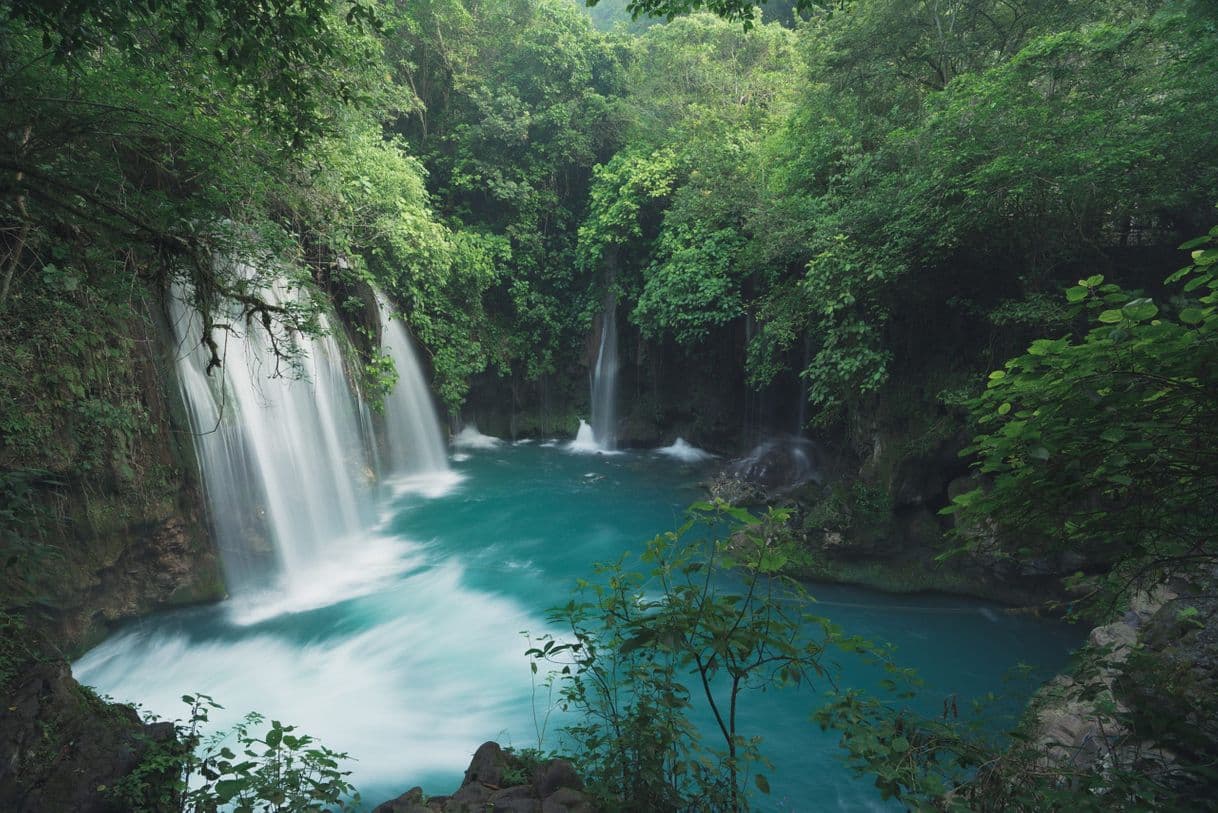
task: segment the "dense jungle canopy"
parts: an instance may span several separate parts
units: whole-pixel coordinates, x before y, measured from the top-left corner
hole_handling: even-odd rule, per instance
[[[0,590],[6,612],[38,619],[66,601],[91,553],[60,545],[64,520],[82,496],[91,529],[125,528],[179,498],[171,466],[148,456],[161,420],[146,398],[150,373],[133,363],[168,295],[186,298],[203,316],[198,338],[220,369],[229,343],[250,330],[268,335],[284,376],[300,372],[299,336],[336,329],[360,361],[360,385],[374,403],[398,378],[361,315],[374,288],[394,302],[423,352],[429,382],[454,430],[487,392],[509,392],[513,419],[574,431],[606,301],[617,307],[630,395],[626,425],[674,428],[716,450],[740,452],[754,396],[784,401],[770,410],[844,459],[842,482],[788,519],[802,539],[838,532],[865,536],[895,512],[901,462],[943,447],[974,479],[926,500],[950,525],[941,551],[1019,561],[1050,557],[1074,590],[1069,611],[1097,622],[1120,616],[1136,593],[1177,578],[1212,578],[1218,454],[1215,293],[1218,289],[1218,7],[1206,0],[799,0],[758,5],[742,0],[606,0],[587,9],[569,0],[2,0],[0,14],[0,528],[5,554]],[[995,764],[991,745],[942,729],[911,751],[902,719],[852,696],[821,718],[845,729],[853,764],[910,805],[1047,808],[1160,809],[1212,801],[1215,741],[1195,724],[1213,711],[1212,670],[1199,713],[1182,701],[1198,688],[1182,678],[1166,694],[1183,705],[1170,726],[1129,700],[1130,730],[1171,743],[1181,765],[1168,779],[1136,762],[1102,778],[1063,783],[1029,757]],[[1140,686],[1185,674],[1148,659]],[[301,292],[298,298],[268,298],[271,283]]]

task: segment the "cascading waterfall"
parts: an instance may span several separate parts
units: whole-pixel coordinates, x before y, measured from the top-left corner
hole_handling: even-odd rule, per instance
[[[199,342],[202,321],[177,290],[170,306],[179,347],[191,349],[179,354],[177,365],[181,394],[186,405],[217,543],[223,557],[230,590],[234,595],[272,586],[299,595],[315,588],[323,564],[351,552],[372,525],[377,459],[370,414],[344,365],[344,355],[325,315],[321,317],[322,335],[290,337],[298,368],[295,375],[277,375],[279,365],[265,331],[257,327],[225,336],[224,367],[208,376],[208,352]],[[399,382],[387,399],[384,413],[390,468],[395,472],[415,473],[447,470],[438,424],[404,328],[381,314],[385,348],[399,370]],[[261,292],[270,303],[283,304],[298,295],[278,284]]]
[[[613,450],[616,446],[616,400],[618,361],[618,343],[616,319],[616,296],[612,293],[607,296],[602,317],[601,337],[592,382],[591,429],[597,445],[603,450]]]
[[[432,400],[409,336],[401,319],[392,317],[389,304],[378,294],[377,300],[382,340],[382,350],[392,358],[398,377],[394,389],[387,395],[384,412],[389,470],[395,474],[418,474],[446,472],[449,467],[439,423]]]
[[[191,422],[202,477],[232,590],[268,585],[267,559],[272,557],[283,586],[291,591],[307,580],[309,569],[328,547],[354,537],[370,521],[369,489],[356,486],[371,470],[362,417],[363,405],[344,372],[340,348],[333,335],[292,337],[293,349],[299,353],[300,375],[276,375],[277,361],[265,332],[253,326],[240,335],[230,333],[225,343],[224,364],[218,375],[207,375],[208,351],[198,342],[202,319],[177,296],[173,304],[174,327],[180,347],[194,347],[178,356],[178,378]],[[269,302],[280,305],[295,295],[279,285],[262,292]],[[260,524],[264,544],[251,546],[248,523]]]

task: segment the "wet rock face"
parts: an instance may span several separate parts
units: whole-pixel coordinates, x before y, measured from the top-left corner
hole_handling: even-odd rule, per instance
[[[813,442],[801,437],[785,437],[766,441],[754,448],[749,455],[730,464],[727,471],[731,476],[760,487],[769,492],[780,492],[809,482],[819,484],[825,482],[823,451]]]
[[[5,699],[0,711],[0,809],[12,813],[116,813],[130,808],[114,799],[109,791],[139,764],[151,742],[164,742],[175,737],[172,723],[144,724],[132,707],[106,703],[85,690],[72,678],[68,664],[61,661],[23,663],[18,673],[4,689]]]
[[[531,772],[521,757],[503,749],[496,742],[486,742],[476,751],[459,789],[450,796],[427,797],[418,786],[395,799],[375,807],[374,813],[483,813],[490,810],[505,813],[595,813],[596,809],[583,791],[583,782],[569,762],[559,759],[550,760],[534,767]]]

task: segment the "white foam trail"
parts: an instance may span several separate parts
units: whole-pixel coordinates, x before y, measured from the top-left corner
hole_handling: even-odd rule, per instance
[[[469,460],[471,456],[467,453],[459,452],[451,455],[452,461],[457,462],[464,462]]]
[[[447,470],[391,478],[387,482],[395,496],[410,494],[420,495],[429,499],[434,499],[449,495],[455,490],[465,478],[461,473]],[[462,456],[454,455],[453,460],[468,459],[468,455]]]
[[[137,629],[109,639],[74,665],[79,680],[123,702],[139,701],[148,711],[168,719],[180,718],[185,710],[179,695],[200,692],[213,696],[226,707],[211,716],[214,730],[230,725],[251,709],[292,724],[331,748],[359,758],[346,763],[356,785],[403,783],[413,776],[438,771],[458,772],[468,762],[471,745],[512,732],[525,741],[532,730],[529,714],[529,672],[518,631],[546,626],[513,601],[471,590],[463,584],[460,566],[450,563],[404,579],[391,591],[366,600],[373,625],[356,633],[320,629],[305,641],[271,629],[231,639],[219,636],[204,641],[174,633],[141,634]]]
[[[657,449],[656,452],[686,463],[693,463],[704,462],[716,456],[690,444],[682,438],[678,437],[672,445]]]
[[[223,604],[230,620],[238,626],[250,626],[281,615],[306,612],[377,592],[388,587],[403,574],[422,567],[424,560],[420,547],[399,538],[369,535],[357,540],[348,540],[336,545],[325,555],[312,562],[290,582],[242,593]]]
[[[483,434],[478,431],[477,427],[471,424],[464,427],[452,440],[452,444],[455,448],[470,449],[488,449],[497,447],[502,441],[498,438]]]

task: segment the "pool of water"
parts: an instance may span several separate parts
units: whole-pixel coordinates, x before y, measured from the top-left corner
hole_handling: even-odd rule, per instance
[[[333,551],[294,592],[242,596],[218,605],[163,613],[131,624],[88,653],[73,666],[78,679],[104,693],[170,720],[183,715],[182,693],[205,692],[225,706],[212,723],[228,725],[252,710],[297,726],[330,747],[351,754],[352,778],[370,807],[420,783],[431,795],[454,791],[474,749],[489,738],[522,748],[538,744],[534,713],[544,714],[545,698],[534,694],[523,632],[544,633],[546,608],[567,601],[576,578],[590,576],[592,562],[612,560],[682,521],[685,506],[703,496],[698,484],[706,470],[649,451],[608,455],[576,454],[555,443],[501,444],[454,454],[452,476],[399,481],[386,491],[379,524],[359,539],[337,540]],[[955,693],[963,713],[969,699],[998,689],[1011,668],[1025,662],[1043,677],[1061,668],[1080,634],[1067,626],[1008,614],[993,605],[946,596],[891,596],[841,586],[814,586],[820,612],[854,633],[895,644],[901,663],[921,671],[928,709]],[[772,795],[757,801],[762,810],[863,810],[883,807],[870,783],[847,774],[833,735],[808,722],[826,687],[813,687],[797,692],[770,692],[746,698],[743,733],[761,735],[775,768],[769,772]],[[844,661],[837,679],[845,686],[872,686],[879,676],[864,664]]]

